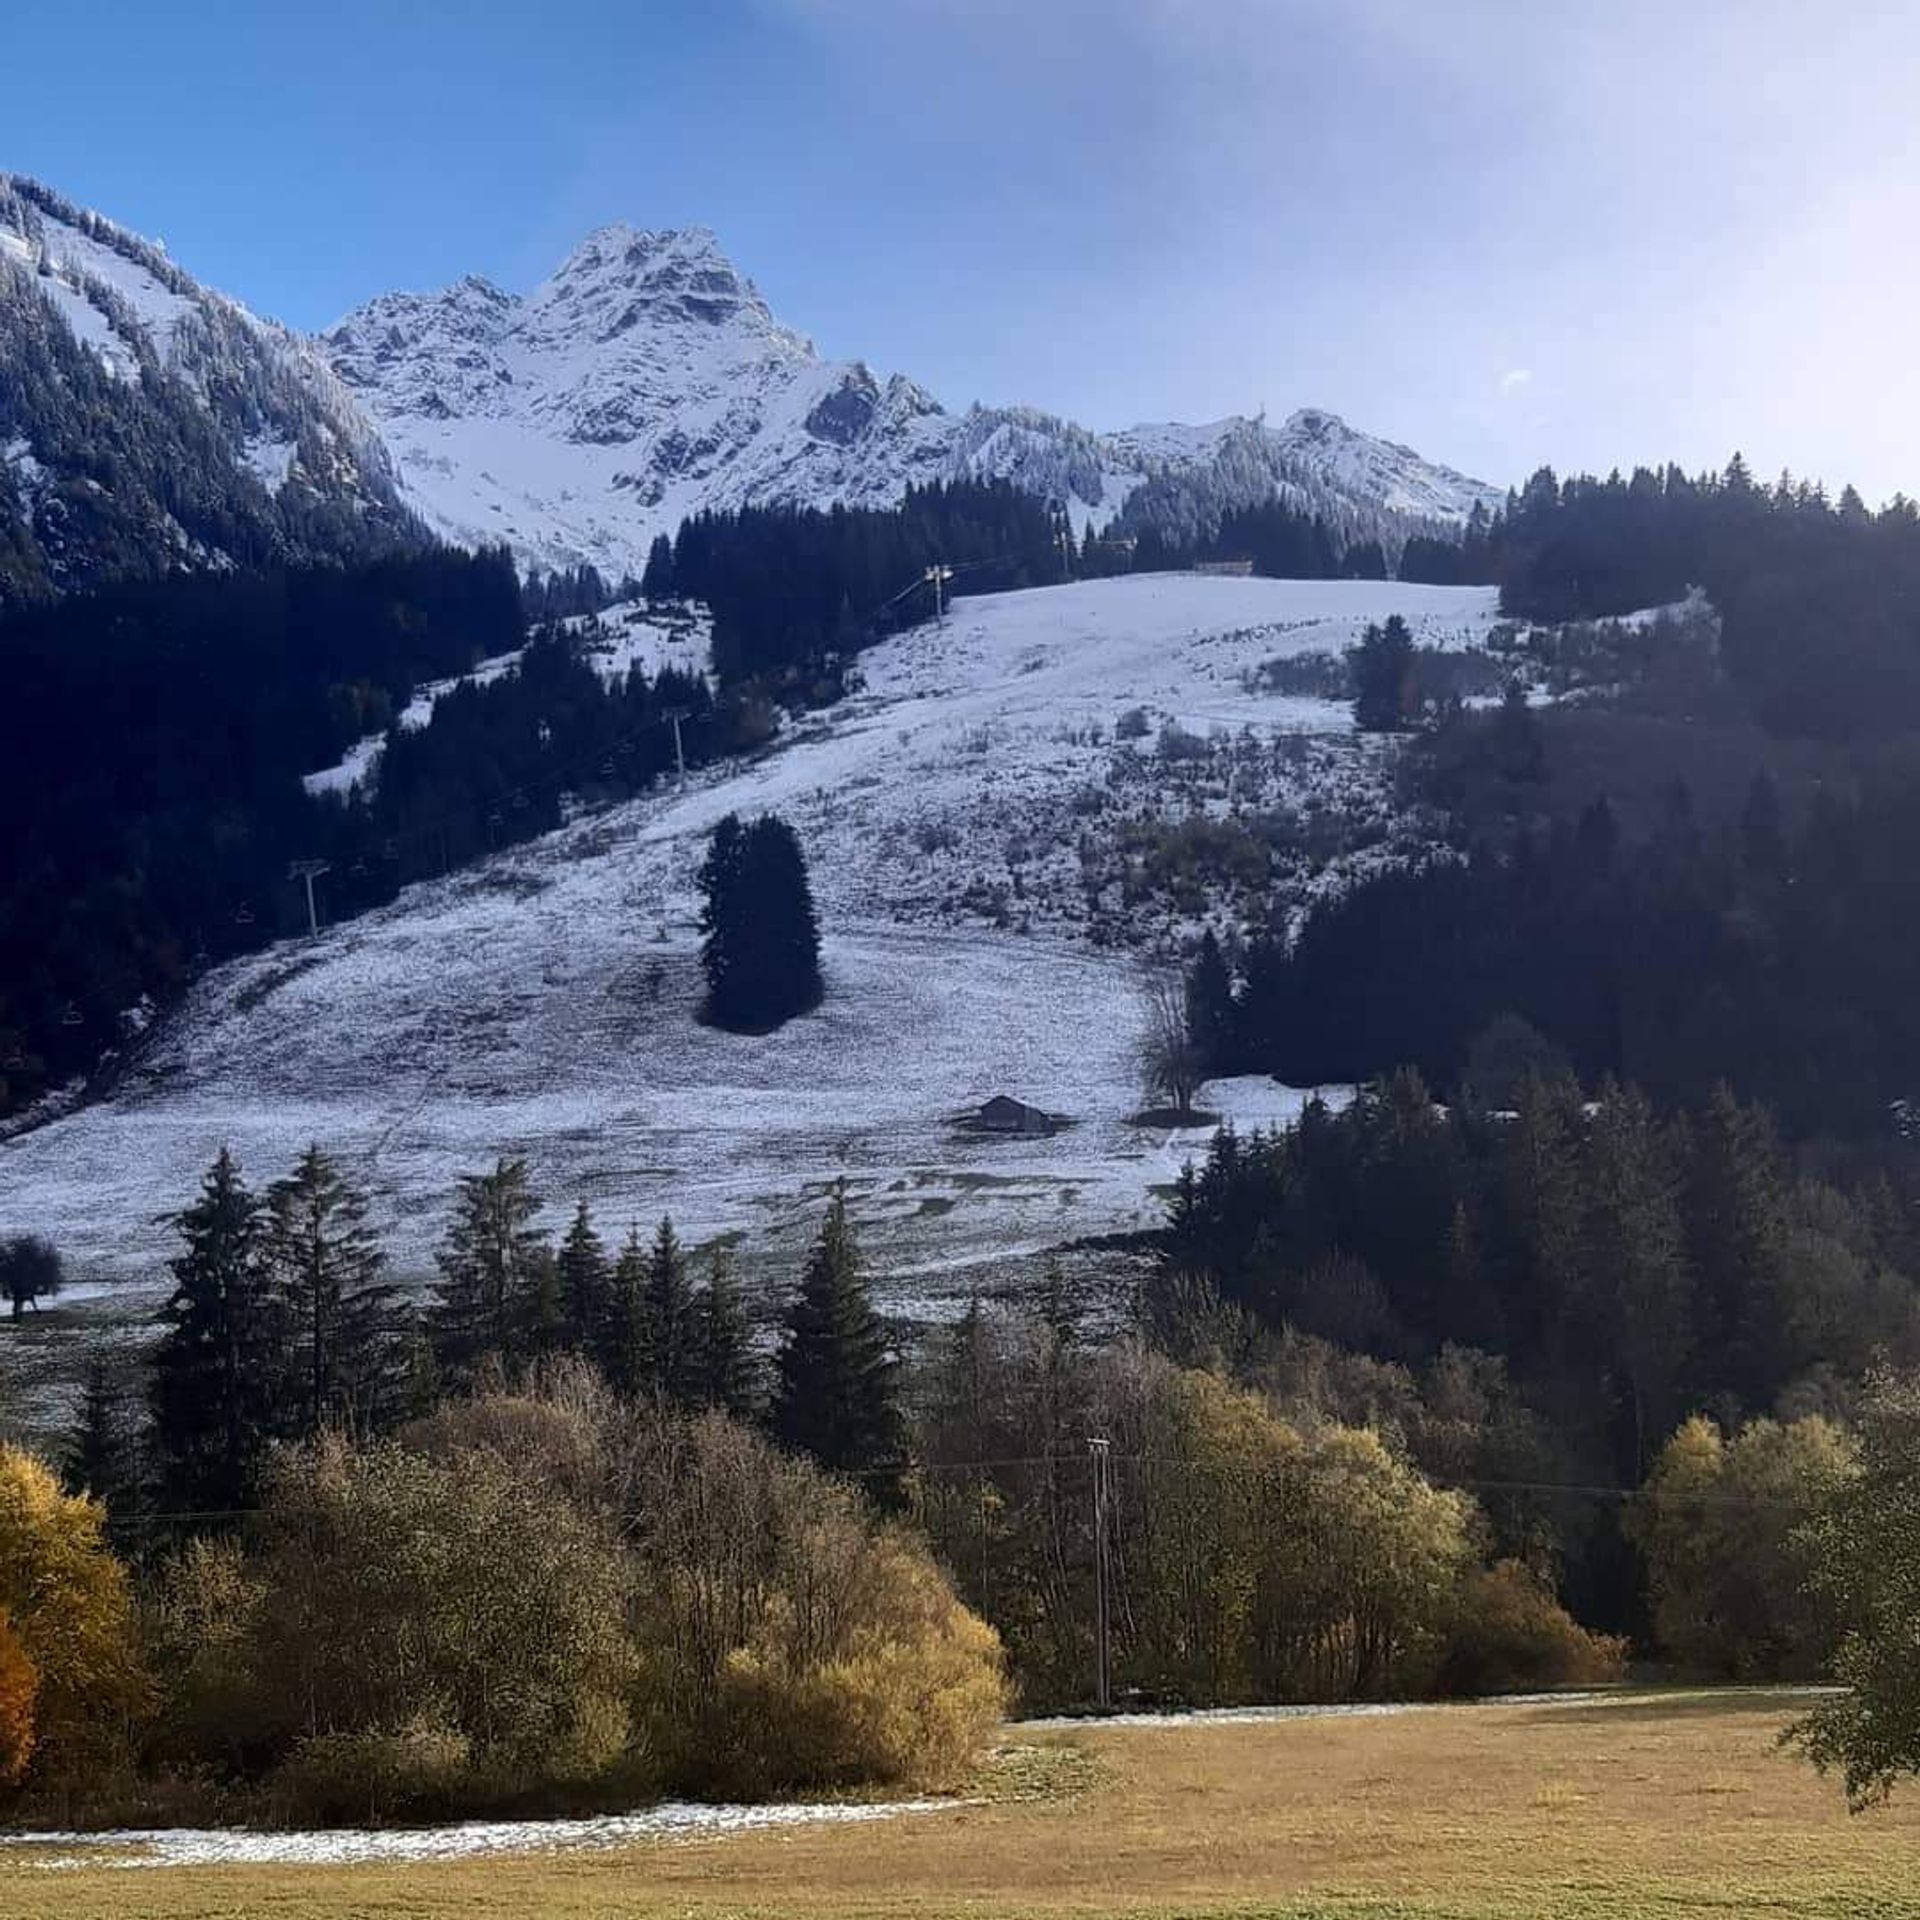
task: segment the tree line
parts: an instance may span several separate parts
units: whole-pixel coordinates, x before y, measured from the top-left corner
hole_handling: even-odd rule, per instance
[[[1572,1617],[1605,1618],[1604,1559],[1645,1611],[1617,1622],[1688,1672],[1765,1679],[1871,1665],[1907,1588],[1885,1596],[1898,1494],[1920,1470],[1909,1388],[1835,1349],[1752,1414],[1780,1367],[1747,1265],[1772,1259],[1748,1115],[1685,1162],[1677,1225],[1663,1213],[1646,1116],[1614,1089],[1590,1107],[1540,1082],[1476,1161],[1411,1085],[1375,1090],[1350,1117],[1311,1111],[1292,1134],[1223,1141],[1176,1193],[1158,1272],[1122,1334],[1093,1336],[1057,1268],[1027,1306],[971,1307],[908,1362],[875,1308],[844,1191],[831,1197],[770,1360],[748,1331],[722,1254],[708,1248],[699,1280],[669,1224],[612,1252],[580,1206],[557,1246],[541,1229],[525,1167],[509,1160],[461,1182],[432,1295],[416,1315],[390,1285],[351,1183],[315,1149],[256,1201],[223,1155],[186,1211],[148,1401],[154,1481],[143,1483],[133,1409],[92,1382],[67,1466],[72,1495],[21,1453],[0,1452],[0,1773],[41,1809],[141,1812],[157,1790],[326,1818],[596,1802],[645,1790],[732,1792],[954,1778],[1015,1685],[1033,1706],[1084,1700],[1091,1680],[1095,1568],[1107,1568],[1115,1682],[1125,1697],[1176,1702],[1386,1697],[1587,1682],[1617,1673],[1626,1643]],[[1837,1202],[1810,1189],[1785,1199],[1788,1264],[1767,1267],[1785,1323],[1874,1329],[1853,1292],[1794,1275]],[[1867,1793],[1911,1763],[1895,1748],[1863,1768],[1848,1709],[1820,1707],[1803,1737]],[[1445,1338],[1454,1291],[1534,1333]],[[1112,1494],[1096,1532],[1085,1436],[1110,1442]],[[1463,1160],[1501,1196],[1467,1212],[1440,1175]],[[1632,1457],[1619,1505],[1591,1498]],[[1532,1263],[1508,1295],[1496,1276],[1509,1256]],[[1724,1367],[1693,1338],[1696,1323],[1734,1356]],[[1443,1256],[1416,1250],[1444,1214]]]
[[[713,615],[713,665],[724,683],[758,679],[820,701],[838,696],[851,657],[887,633],[926,619],[934,608],[923,572],[938,563],[960,570],[950,590],[982,593],[1055,583],[1065,576],[1061,537],[1065,523],[1058,511],[1012,483],[968,481],[911,486],[897,508],[756,508],[703,512],[653,543],[641,585],[649,598],[687,598],[705,602]]]

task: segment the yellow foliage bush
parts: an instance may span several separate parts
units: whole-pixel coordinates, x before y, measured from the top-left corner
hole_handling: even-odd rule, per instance
[[[923,1552],[894,1537],[868,1542],[872,1561],[859,1614],[846,1623],[839,1649],[825,1659],[811,1659],[795,1642],[791,1604],[770,1605],[749,1641],[730,1655],[700,1744],[714,1766],[712,1786],[736,1794],[877,1784],[939,1790],[957,1784],[1007,1704],[999,1643],[992,1629],[963,1606]]]
[[[38,1670],[4,1615],[0,1615],[0,1785],[10,1789],[20,1784],[32,1754],[34,1739],[34,1718],[39,1685]]]
[[[1007,1699],[999,1637],[961,1602],[922,1544],[882,1526],[856,1495],[730,1420],[653,1412],[642,1415],[631,1438],[630,1485],[645,1490],[628,1522],[636,1558],[637,1629],[644,1662],[643,1692],[656,1744],[673,1778],[687,1789],[724,1796],[869,1783],[931,1788],[956,1781],[1004,1711]]]
[[[132,1604],[126,1572],[103,1540],[103,1512],[96,1501],[64,1493],[51,1471],[31,1454],[0,1446],[0,1609],[38,1675],[34,1746],[27,1777],[44,1784],[67,1785],[98,1775],[123,1758],[147,1696],[136,1647]]]
[[[370,1730],[302,1736],[274,1777],[275,1798],[282,1816],[294,1820],[371,1822],[403,1815],[422,1817],[457,1810],[471,1798],[474,1757],[471,1741],[439,1715],[427,1709],[392,1731]]]
[[[1626,1641],[1586,1631],[1566,1612],[1543,1579],[1519,1562],[1508,1560],[1470,1574],[1460,1585],[1456,1615],[1435,1681],[1439,1692],[1466,1696],[1567,1686],[1591,1686],[1618,1680],[1625,1666]]]

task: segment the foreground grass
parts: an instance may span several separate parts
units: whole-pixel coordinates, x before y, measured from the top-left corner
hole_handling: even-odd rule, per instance
[[[1752,1914],[1858,1920],[1920,1915],[1920,1790],[1873,1815],[1849,1818],[1836,1788],[1773,1746],[1791,1708],[1768,1695],[1623,1696],[1597,1704],[1441,1709],[1392,1718],[1038,1734],[984,1777],[991,1801],[876,1827],[799,1829],[586,1854],[406,1866],[42,1871],[0,1864],[0,1914],[48,1920],[318,1920],[318,1916],[483,1920],[792,1916],[839,1920],[924,1920],[992,1914],[1006,1920],[1109,1914],[1166,1920],[1269,1914],[1279,1920],[1682,1920]]]

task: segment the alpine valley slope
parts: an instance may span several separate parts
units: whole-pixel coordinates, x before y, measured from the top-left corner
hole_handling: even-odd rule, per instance
[[[782,324],[705,228],[651,232],[614,224],[590,234],[555,273],[524,298],[472,276],[436,294],[389,293],[345,317],[319,343],[386,438],[410,505],[445,538],[464,544],[504,540],[526,561],[548,569],[590,562],[610,577],[641,572],[650,540],[706,507],[890,505],[914,482],[1001,477],[1066,506],[1078,528],[1104,525],[1145,485],[1163,531],[1211,530],[1221,511],[1278,497],[1326,518],[1343,541],[1378,536],[1391,553],[1413,532],[1457,532],[1476,504],[1498,507],[1500,492],[1311,409],[1275,428],[1239,417],[1204,426],[1145,426],[1102,435],[1031,408],[977,407],[953,414],[911,379],[821,358],[809,341]]]
[[[232,963],[201,980],[106,1101],[0,1143],[7,1226],[54,1237],[83,1278],[163,1285],[168,1213],[188,1200],[214,1151],[230,1143],[254,1181],[277,1177],[310,1139],[340,1154],[373,1191],[377,1223],[406,1278],[425,1280],[459,1174],[524,1151],[554,1227],[584,1197],[610,1234],[670,1212],[688,1240],[740,1235],[749,1275],[790,1277],[829,1183],[844,1174],[888,1307],[929,1314],[1022,1257],[1072,1238],[1150,1224],[1193,1138],[1135,1126],[1141,953],[1094,943],[1082,890],[1048,879],[1125,819],[1237,813],[1259,780],[1258,804],[1367,808],[1386,790],[1390,746],[1353,733],[1345,706],[1259,692],[1262,662],[1351,644],[1367,621],[1402,612],[1425,643],[1481,641],[1497,617],[1493,589],[1144,575],[957,602],[946,623],[899,634],[863,657],[865,687],[751,762],[711,770],[684,789],[592,815],[475,869],[411,890],[389,909]],[[731,1037],[699,1026],[695,872],[709,829],[727,811],[769,808],[793,820],[809,857],[825,933],[826,1003],[764,1038]],[[955,1116],[1004,1091],[1071,1119],[1051,1138],[989,1140],[956,1131]],[[1115,720],[1136,707],[1174,739],[1214,737],[1210,761],[1115,737]],[[1298,1107],[1285,1088],[1238,1082],[1217,1095],[1243,1122]],[[981,895],[981,875],[1012,872],[1011,884]],[[1193,785],[1207,765],[1223,771],[1217,790]]]

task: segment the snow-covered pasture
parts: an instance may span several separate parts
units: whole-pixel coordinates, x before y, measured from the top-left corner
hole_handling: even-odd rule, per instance
[[[844,1175],[889,1307],[932,1313],[997,1267],[1072,1239],[1149,1225],[1195,1138],[1137,1128],[1141,959],[1072,935],[1071,916],[1035,913],[1025,934],[948,899],[967,863],[1003,856],[1006,823],[1072,843],[1074,795],[1124,774],[1151,797],[1164,763],[1174,806],[1192,805],[1151,740],[1116,743],[1114,721],[1135,706],[1190,733],[1287,734],[1372,761],[1378,744],[1353,740],[1343,708],[1247,692],[1243,670],[1279,653],[1339,648],[1394,611],[1427,643],[1476,640],[1494,618],[1487,590],[1160,576],[961,601],[945,625],[902,635],[866,656],[864,690],[796,727],[766,756],[574,824],[342,927],[231,964],[204,978],[104,1101],[0,1144],[0,1201],[8,1228],[50,1234],[84,1278],[162,1282],[167,1213],[185,1203],[216,1148],[230,1144],[256,1182],[276,1177],[311,1139],[342,1155],[373,1191],[376,1219],[403,1275],[425,1277],[460,1175],[503,1153],[526,1153],[556,1229],[581,1197],[611,1234],[672,1214],[687,1239],[738,1236],[749,1279],[792,1274],[831,1181]],[[727,812],[772,809],[792,819],[806,845],[826,933],[827,1000],[817,1012],[761,1039],[722,1035],[699,1025],[695,873],[709,828]],[[996,1140],[958,1133],[954,1118],[1002,1091],[1072,1120],[1051,1138]],[[1285,1091],[1224,1087],[1215,1104],[1244,1121],[1289,1112]]]

